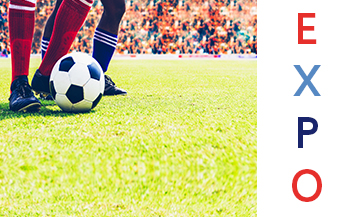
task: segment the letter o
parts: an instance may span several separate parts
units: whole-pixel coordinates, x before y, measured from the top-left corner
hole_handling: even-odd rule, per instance
[[[292,186],[293,192],[296,198],[304,202],[311,202],[317,199],[319,196],[321,192],[322,188],[322,184],[321,179],[318,173],[312,170],[308,169],[303,169],[305,170],[302,170],[297,173],[296,174],[293,179]],[[305,174],[309,174],[313,176],[316,180],[317,184],[317,188],[315,194],[309,197],[304,197],[301,195],[300,194],[298,190],[297,185],[299,178]]]

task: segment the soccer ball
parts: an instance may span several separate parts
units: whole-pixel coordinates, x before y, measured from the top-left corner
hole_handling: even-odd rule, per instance
[[[58,60],[52,70],[50,78],[50,91],[53,98],[56,103],[63,111],[70,112],[87,112],[94,108],[99,102],[104,92],[105,80],[102,69],[98,62],[90,56],[84,53],[70,53]]]

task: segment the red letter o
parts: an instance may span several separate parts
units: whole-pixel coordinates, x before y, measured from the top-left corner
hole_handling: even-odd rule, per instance
[[[319,196],[321,192],[322,188],[322,184],[320,176],[314,171],[309,169],[306,169],[302,170],[297,173],[296,174],[293,179],[292,186],[293,192],[296,198],[304,202],[310,202],[316,200]],[[315,193],[310,197],[303,197],[298,191],[297,187],[298,179],[305,174],[309,174],[313,176],[316,180],[317,184],[317,189]]]

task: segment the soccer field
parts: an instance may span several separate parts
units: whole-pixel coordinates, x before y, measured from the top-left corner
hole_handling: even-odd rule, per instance
[[[0,215],[11,216],[256,216],[257,182],[256,172],[257,146],[257,60],[114,60],[110,65],[108,73],[118,86],[128,91],[128,96],[113,96],[103,97],[98,106],[89,113],[77,114],[63,113],[54,102],[42,101],[43,105],[39,113],[15,113],[10,111],[8,106],[9,88],[11,77],[10,59],[0,59],[0,130]],[[30,67],[31,77],[40,63],[40,59],[32,59]]]

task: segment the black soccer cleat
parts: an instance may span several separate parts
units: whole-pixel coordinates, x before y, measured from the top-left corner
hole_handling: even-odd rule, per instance
[[[32,89],[34,90],[36,94],[40,94],[41,93],[46,95],[50,94],[50,90],[49,85],[50,76],[45,76],[41,74],[39,70],[36,70],[36,71],[32,80],[31,85]]]
[[[125,90],[118,88],[112,80],[108,75],[105,75],[105,84],[104,95],[112,96],[113,95],[127,95],[127,92]]]
[[[11,90],[12,92],[9,98],[9,104],[10,110],[15,111],[25,111],[23,112],[39,111],[41,107],[41,103],[40,102],[34,95],[28,82],[28,77],[24,75],[19,77],[11,83]]]

